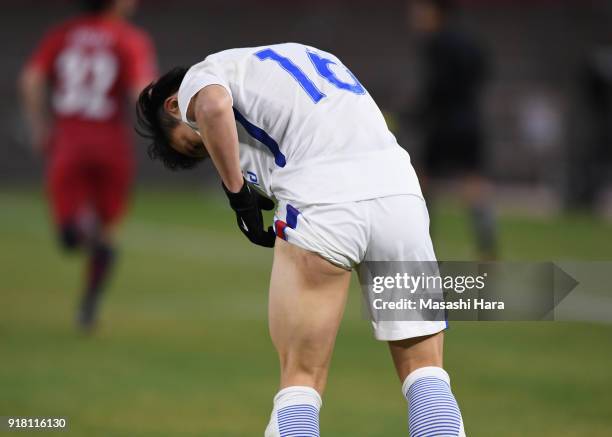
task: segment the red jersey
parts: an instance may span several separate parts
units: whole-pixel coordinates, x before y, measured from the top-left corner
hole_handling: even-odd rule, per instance
[[[152,81],[156,74],[156,62],[154,49],[148,34],[123,20],[99,15],[86,15],[68,21],[51,30],[44,38],[28,63],[28,67],[40,69],[47,77],[51,86],[51,106],[55,121],[52,143],[74,142],[86,138],[97,143],[120,142],[129,143],[131,117],[126,115],[126,103],[132,99],[136,91]]]

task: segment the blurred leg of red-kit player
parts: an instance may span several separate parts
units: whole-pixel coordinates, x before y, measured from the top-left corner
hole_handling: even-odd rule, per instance
[[[86,252],[88,256],[85,281],[82,298],[78,314],[78,323],[86,330],[92,329],[96,321],[100,298],[111,272],[115,257],[114,234],[118,223],[124,214],[129,196],[134,166],[131,147],[119,138],[105,138],[100,136],[93,142],[64,138],[57,138],[52,146],[47,171],[47,188],[52,211],[62,246],[69,251],[80,250]]]

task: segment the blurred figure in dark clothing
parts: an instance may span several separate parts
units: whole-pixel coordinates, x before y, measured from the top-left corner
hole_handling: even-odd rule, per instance
[[[484,172],[483,151],[483,134],[481,110],[481,98],[488,73],[487,62],[484,52],[476,40],[455,27],[453,22],[454,4],[449,0],[415,0],[410,3],[410,19],[412,27],[422,39],[421,44],[424,79],[423,90],[416,117],[424,135],[424,152],[421,176],[426,195],[431,204],[432,179],[445,178],[456,178],[460,181],[463,201],[470,210],[480,258],[493,259],[496,255],[496,226],[489,193],[489,184]]]
[[[598,45],[593,49],[587,58],[581,76],[581,89],[585,107],[584,118],[579,140],[574,144],[580,147],[573,147],[569,149],[570,175],[567,179],[569,183],[567,189],[567,205],[571,208],[583,208],[589,210],[595,210],[600,202],[603,189],[606,185],[612,162],[612,43]]]

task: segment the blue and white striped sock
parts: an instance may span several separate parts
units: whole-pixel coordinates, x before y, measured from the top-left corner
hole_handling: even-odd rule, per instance
[[[460,411],[455,398],[451,391],[449,376],[445,370],[439,367],[422,367],[412,372],[403,383],[402,390],[404,395],[408,401],[409,419],[409,429],[410,437],[465,437],[463,423]]]
[[[265,432],[265,437],[319,437],[319,412],[322,402],[320,395],[313,388],[304,386],[292,386],[283,389],[277,393],[274,399],[274,405],[270,421]]]

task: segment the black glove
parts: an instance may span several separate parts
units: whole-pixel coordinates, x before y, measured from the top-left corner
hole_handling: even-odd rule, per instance
[[[276,235],[272,227],[268,227],[267,232],[264,228],[263,219],[261,210],[272,210],[275,206],[274,202],[270,199],[260,194],[255,190],[251,188],[245,180],[241,189],[238,193],[232,193],[222,184],[224,190],[229,200],[231,208],[235,211],[237,219],[237,224],[241,231],[252,243],[265,247],[274,247]]]

